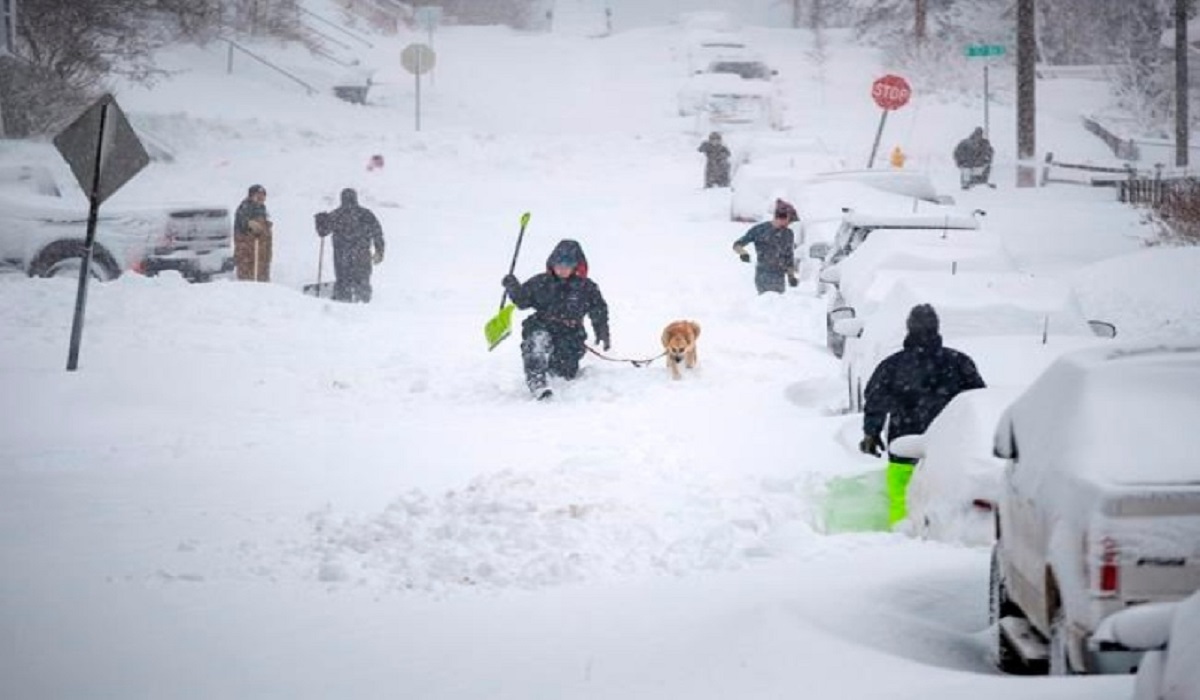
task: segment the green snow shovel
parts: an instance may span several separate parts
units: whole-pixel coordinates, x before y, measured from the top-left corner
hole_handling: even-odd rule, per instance
[[[853,476],[841,476],[830,479],[820,504],[821,529],[827,534],[834,534],[854,532],[887,532],[892,528],[889,519],[889,496],[886,470],[878,469]]]
[[[507,289],[502,294],[499,312],[485,323],[484,330],[489,352],[496,347],[511,334],[511,320],[515,305],[507,302]],[[530,212],[526,212],[521,216],[519,233],[508,274],[513,274],[523,238],[530,216]]]

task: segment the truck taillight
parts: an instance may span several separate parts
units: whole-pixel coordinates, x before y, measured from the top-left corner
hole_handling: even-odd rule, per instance
[[[1098,593],[1105,595],[1116,595],[1119,591],[1120,580],[1119,561],[1119,554],[1116,541],[1109,537],[1105,537],[1101,541],[1100,563],[1098,573]]]

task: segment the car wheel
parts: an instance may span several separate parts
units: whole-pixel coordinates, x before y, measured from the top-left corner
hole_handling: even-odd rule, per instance
[[[1000,570],[996,547],[993,547],[990,569],[989,604],[989,623],[993,639],[992,650],[994,655],[993,662],[1002,673],[1026,675],[1032,672],[1009,639],[1000,631],[999,620],[1004,617],[1021,616],[1020,610],[1010,601]]]
[[[1069,637],[1067,632],[1064,612],[1061,607],[1055,612],[1051,622],[1049,650],[1049,675],[1056,676],[1074,675],[1076,673],[1071,663],[1068,647]]]
[[[60,277],[78,278],[86,252],[83,242],[75,240],[63,240],[54,242],[42,250],[30,265],[28,271],[30,276],[43,278]],[[92,279],[98,281],[108,281],[118,276],[119,271],[105,250],[98,248],[93,251],[92,263],[90,269]]]

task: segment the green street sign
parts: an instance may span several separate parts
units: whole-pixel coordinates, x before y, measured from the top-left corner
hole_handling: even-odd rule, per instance
[[[1006,54],[1006,48],[1001,45],[974,44],[966,46],[965,51],[967,57],[977,57],[1000,56]]]

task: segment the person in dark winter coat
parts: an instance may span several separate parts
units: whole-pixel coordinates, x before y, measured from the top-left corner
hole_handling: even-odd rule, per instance
[[[597,284],[588,277],[588,262],[578,241],[564,239],[557,244],[546,260],[546,270],[521,283],[515,275],[509,274],[501,281],[510,299],[520,309],[532,308],[535,312],[523,321],[521,348],[527,386],[538,400],[550,397],[551,392],[547,384],[548,374],[571,380],[577,376],[587,337],[582,318],[589,315],[597,344],[607,351],[611,346],[608,321],[608,307]]]
[[[924,433],[934,419],[954,397],[962,391],[983,388],[985,384],[972,359],[964,353],[943,346],[936,312],[931,305],[921,304],[913,307],[907,320],[907,333],[902,349],[886,358],[877,366],[869,380],[864,395],[863,438],[859,446],[862,452],[879,457],[884,446],[881,436],[886,422],[888,443],[901,436]],[[901,520],[906,514],[905,493],[913,468],[913,460],[889,454],[887,473],[891,524]]]
[[[960,170],[962,188],[967,189],[975,184],[987,184],[990,180],[990,170],[994,153],[993,147],[984,135],[982,128],[976,127],[969,137],[959,142],[954,151],[954,158],[956,165]]]
[[[268,282],[270,278],[270,268],[272,253],[272,226],[265,204],[267,193],[262,185],[255,184],[249,187],[247,196],[239,205],[234,216],[234,253],[237,279]]]
[[[704,154],[706,158],[705,172],[704,176],[705,182],[705,188],[720,187],[730,187],[730,152],[723,142],[719,133],[713,131],[706,140],[700,144],[698,151]]]
[[[368,209],[358,204],[356,190],[349,188],[341,190],[341,206],[329,213],[317,216],[317,226],[318,236],[332,236],[335,274],[335,280],[332,298],[337,301],[369,303],[373,294],[370,279],[373,266],[383,262],[385,246],[381,225],[375,215]]]
[[[799,220],[794,206],[784,200],[776,199],[773,220],[754,225],[741,237],[734,242],[733,249],[743,262],[750,263],[752,259],[744,247],[748,244],[754,244],[757,255],[755,283],[759,295],[768,291],[780,293],[785,292],[785,276],[788,285],[795,287],[799,283],[796,276],[795,235],[788,225]]]

